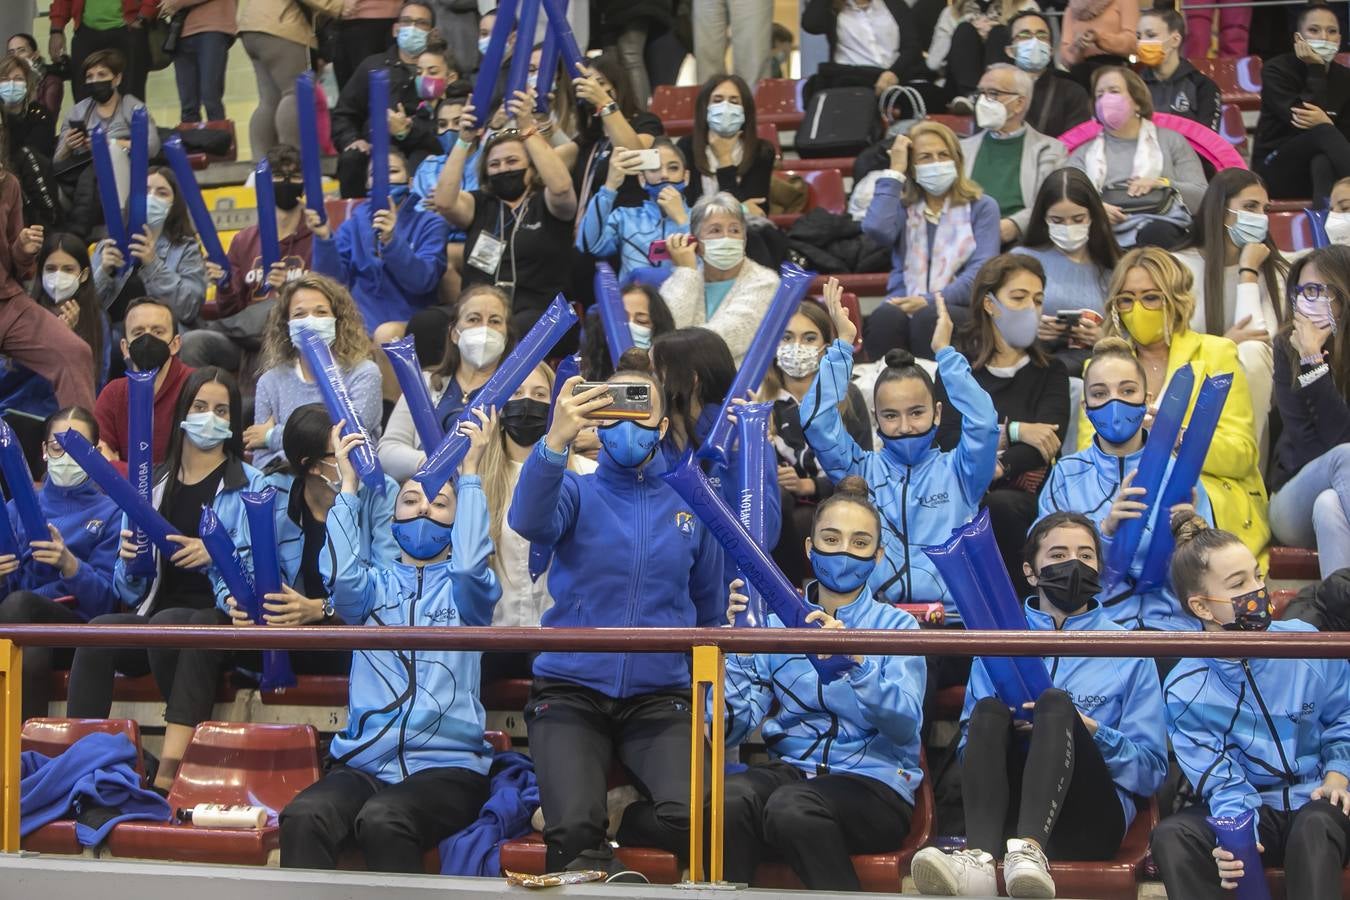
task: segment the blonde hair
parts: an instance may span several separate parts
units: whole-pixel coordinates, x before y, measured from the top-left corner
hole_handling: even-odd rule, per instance
[[[902,198],[906,205],[918,203],[926,197],[926,193],[918,185],[915,176],[915,144],[920,137],[931,135],[938,137],[951,155],[956,167],[956,179],[947,195],[952,205],[969,204],[983,195],[982,187],[965,174],[964,158],[958,138],[950,128],[939,122],[924,120],[916,124],[909,132],[911,146],[905,174],[906,179],[902,192]]]
[[[1105,307],[1105,331],[1108,336],[1130,340],[1129,332],[1123,325],[1115,299],[1122,290],[1129,272],[1136,267],[1142,269],[1148,274],[1163,297],[1164,327],[1164,339],[1170,346],[1173,336],[1187,331],[1195,306],[1193,291],[1193,276],[1189,268],[1179,263],[1171,253],[1156,247],[1134,248],[1123,255],[1113,271]]]
[[[290,307],[295,294],[302,290],[311,290],[321,294],[328,300],[336,320],[336,335],[332,348],[333,356],[341,368],[350,369],[362,362],[372,358],[372,343],[366,333],[363,319],[350,293],[342,285],[330,278],[312,272],[286,283],[280,290],[277,299],[267,318],[263,331],[262,366],[264,370],[281,366],[294,362],[299,359],[299,351],[292,343],[289,332]]]

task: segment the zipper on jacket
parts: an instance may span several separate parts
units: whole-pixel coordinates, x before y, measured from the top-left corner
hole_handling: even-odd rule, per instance
[[[829,716],[830,725],[824,737],[821,762],[817,764],[817,775],[829,774],[830,768],[830,753],[832,746],[839,734],[839,717],[829,706],[825,701],[822,684],[817,676],[817,689],[819,708]]]
[[[650,526],[646,517],[645,489],[646,481],[644,472],[639,470],[636,477],[637,483],[636,497],[637,549],[637,561],[630,584],[627,619],[625,623],[626,627],[634,627],[637,607],[640,601],[638,592],[645,567],[647,530]],[[624,696],[625,692],[630,654],[621,654],[617,685],[618,696]]]
[[[406,763],[405,742],[408,725],[415,706],[417,691],[417,650],[411,650],[409,669],[409,695],[408,704],[400,728],[398,747],[398,757],[402,776],[406,779],[409,775]],[[409,605],[408,625],[414,625],[417,602],[422,596],[424,568],[417,566],[416,591]]]
[[[907,514],[908,510],[907,501],[908,489],[914,468],[910,466],[902,483],[901,512],[901,526],[903,531],[904,561],[905,573],[904,577],[905,591],[901,602],[913,602],[911,561],[910,556],[910,542],[908,530]]]
[[[1246,678],[1252,689],[1253,693],[1276,747],[1285,776],[1285,784],[1283,788],[1284,806],[1286,811],[1290,810],[1290,787],[1296,776],[1290,766],[1280,738],[1259,688],[1254,679],[1248,660],[1242,659],[1241,664]]]

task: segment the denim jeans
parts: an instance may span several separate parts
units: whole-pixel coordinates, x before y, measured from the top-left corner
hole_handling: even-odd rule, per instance
[[[1324,579],[1333,572],[1350,564],[1350,445],[1339,445],[1308,463],[1271,497],[1269,509],[1270,525],[1275,538],[1283,545],[1318,549],[1321,575]]]
[[[200,122],[203,105],[207,120],[216,121],[225,119],[223,99],[228,52],[234,39],[231,35],[220,32],[202,32],[180,39],[174,58],[174,71],[179,95],[182,122]]]

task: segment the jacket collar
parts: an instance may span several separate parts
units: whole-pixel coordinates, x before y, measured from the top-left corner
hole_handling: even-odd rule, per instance
[[[55,484],[48,478],[44,478],[40,490],[42,494],[61,501],[81,500],[85,498],[94,499],[105,495],[91,477],[86,477],[85,480],[76,485],[68,487],[62,487]]]
[[[847,624],[855,621],[866,611],[870,608],[875,599],[870,585],[865,584],[860,592],[854,600],[836,609],[833,617]],[[823,610],[818,599],[820,586],[818,581],[812,581],[806,588],[805,599],[814,608]]]
[[[1099,604],[1094,598],[1084,611],[1067,617],[1061,625],[1057,627],[1052,616],[1039,608],[1039,598],[1033,595],[1024,602],[1024,610],[1026,621],[1032,630],[1049,631],[1061,630],[1068,631],[1099,630],[1110,630],[1102,627],[1102,623],[1106,618]]]
[[[1137,450],[1127,455],[1123,458],[1106,452],[1099,445],[1099,436],[1094,434],[1090,445],[1090,455],[1094,468],[1118,477],[1123,462],[1124,467],[1131,470],[1137,467],[1147,441],[1147,437],[1145,433],[1145,443]]]

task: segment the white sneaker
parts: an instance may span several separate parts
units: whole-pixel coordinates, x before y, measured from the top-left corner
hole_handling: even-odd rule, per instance
[[[993,858],[989,853],[979,850],[962,850],[947,854],[936,848],[928,847],[920,850],[913,858],[911,864],[911,874],[920,893],[931,896],[997,896],[996,872]]]
[[[1042,898],[1048,900],[1056,896],[1054,883],[1048,871],[1048,862],[1042,850],[1032,843],[1018,839],[1009,839],[1003,865],[1005,884],[1009,898]]]

